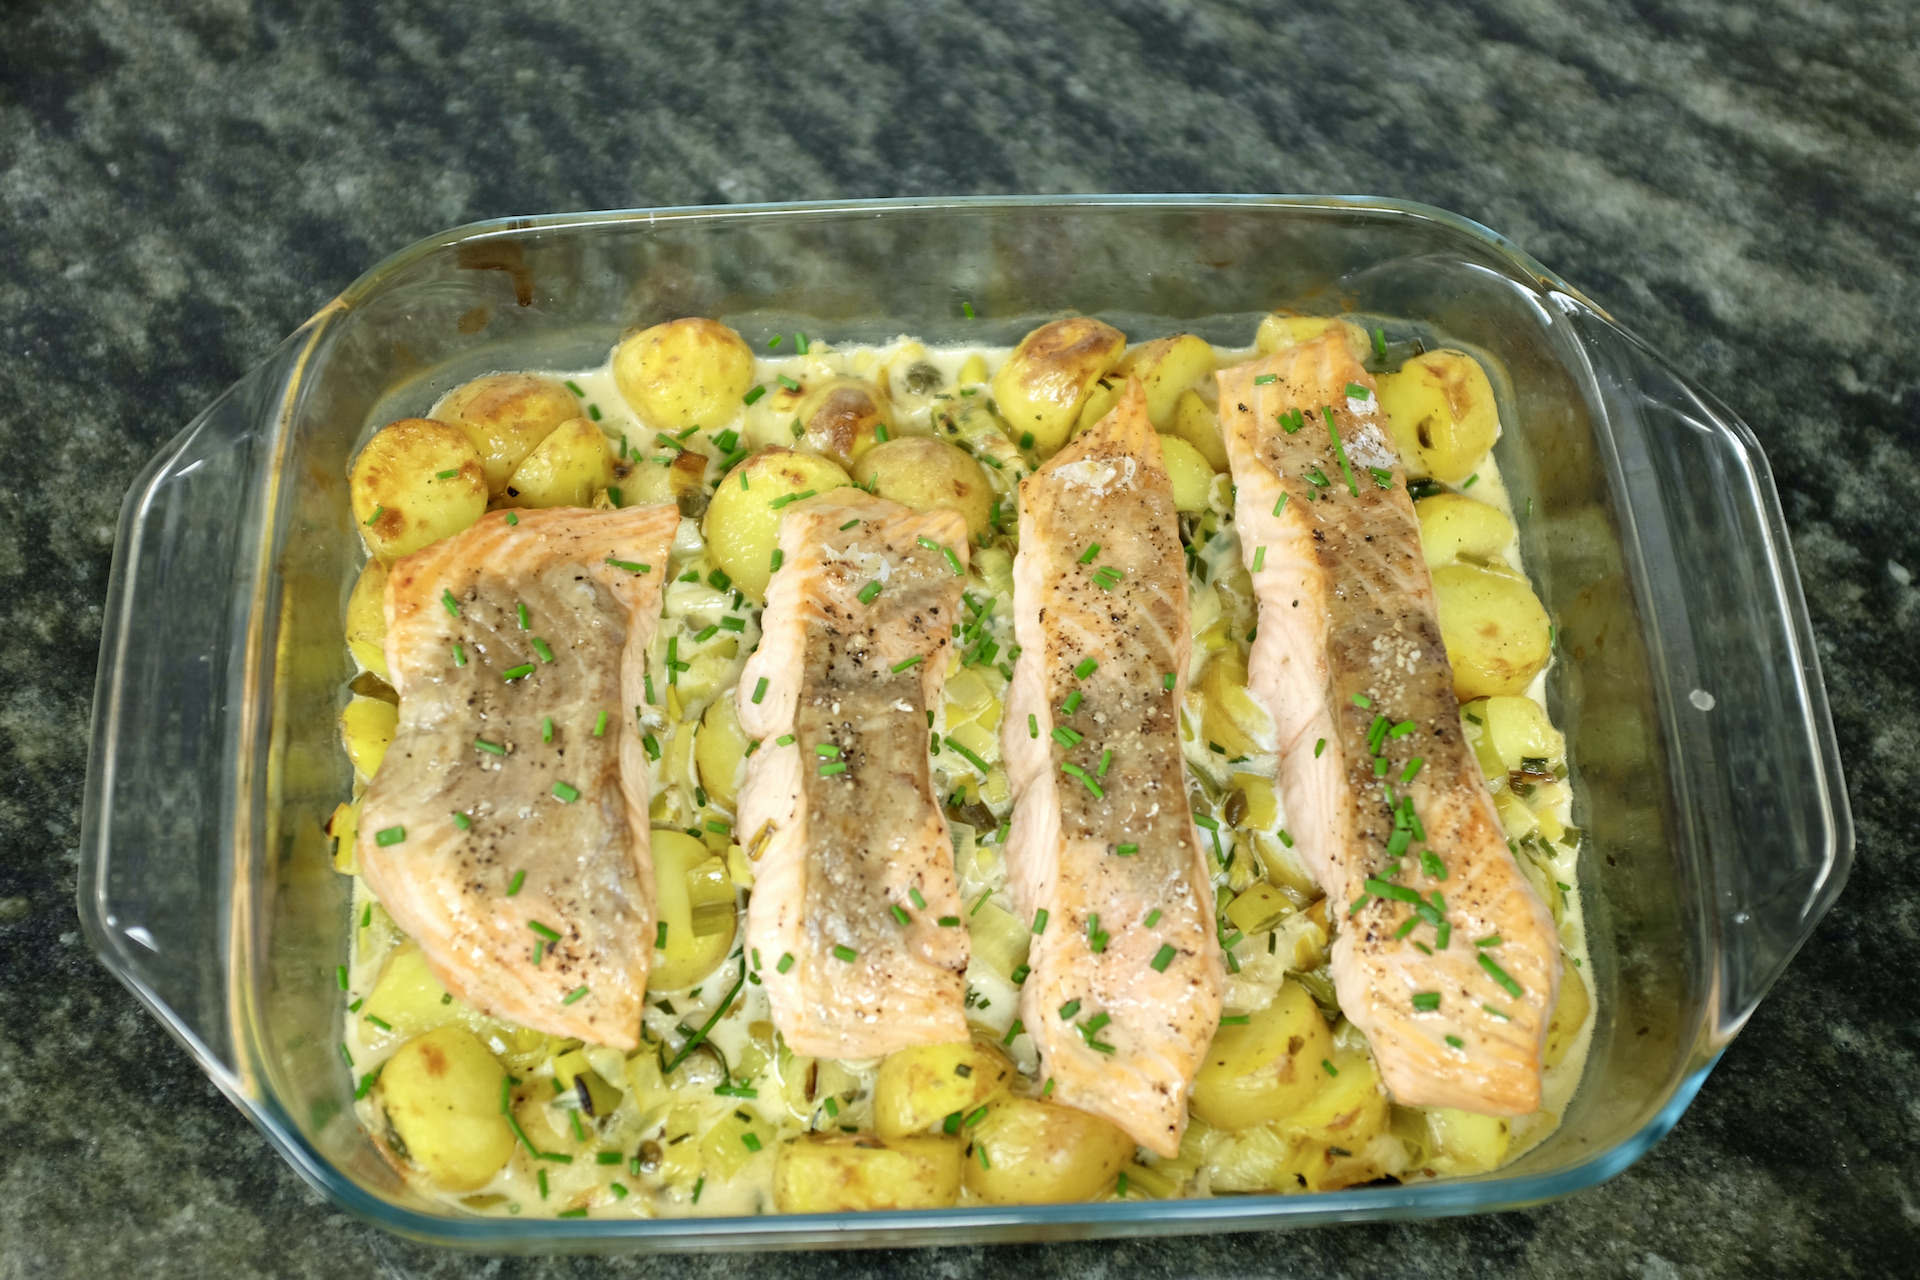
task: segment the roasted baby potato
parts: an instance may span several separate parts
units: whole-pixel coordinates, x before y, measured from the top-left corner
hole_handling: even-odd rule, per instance
[[[341,712],[340,721],[343,742],[357,773],[369,781],[376,773],[397,732],[398,708],[393,704],[377,698],[355,696]]]
[[[1409,476],[1430,475],[1448,484],[1459,484],[1473,472],[1498,437],[1499,426],[1492,388],[1484,370],[1471,356],[1457,350],[1437,350],[1409,359],[1399,371],[1380,375],[1377,381],[1379,403]]]
[[[1442,1174],[1467,1175],[1491,1171],[1503,1161],[1509,1144],[1509,1123],[1506,1119],[1448,1108],[1426,1108],[1431,1151],[1427,1165]]]
[[[1227,471],[1229,464],[1222,431],[1215,413],[1197,393],[1190,390],[1181,393],[1176,403],[1169,432],[1191,444],[1205,459],[1215,472]]]
[[[1563,1062],[1585,1024],[1591,1008],[1591,996],[1579,969],[1567,962],[1563,967],[1560,993],[1549,1023],[1543,1051],[1543,1062],[1551,1069]]]
[[[780,1145],[774,1167],[774,1207],[781,1213],[820,1213],[852,1210],[934,1208],[955,1204],[961,1185],[962,1144],[954,1139],[927,1137],[882,1138],[864,1134],[808,1133]]]
[[[998,407],[1016,441],[1031,433],[1034,447],[1044,456],[1056,451],[1064,442],[1096,380],[1111,369],[1125,348],[1125,335],[1113,327],[1090,317],[1074,317],[1045,324],[1024,337],[992,380],[992,391]]]
[[[853,467],[856,482],[882,496],[922,512],[945,508],[958,511],[966,518],[969,534],[977,539],[989,530],[994,490],[980,464],[960,449],[943,441],[911,436],[881,444],[866,452]]]
[[[720,807],[730,810],[735,807],[739,772],[749,741],[739,724],[735,698],[723,695],[712,702],[703,716],[695,748],[695,760],[704,789]]]
[[[384,650],[384,642],[387,628],[384,613],[384,593],[388,574],[385,564],[373,558],[366,565],[357,579],[348,599],[345,622],[346,639],[350,652],[361,665],[385,680],[390,678]]]
[[[351,509],[370,552],[386,563],[468,528],[486,511],[487,487],[480,456],[462,431],[435,420],[415,418],[393,422],[376,433],[355,460],[349,474]]]
[[[878,443],[878,430],[886,423],[891,408],[884,390],[876,384],[852,377],[831,378],[809,387],[794,413],[803,425],[802,445],[832,459],[845,468]]]
[[[580,414],[574,396],[551,379],[510,372],[478,378],[453,391],[436,406],[435,418],[461,430],[475,447],[481,459],[490,495],[497,498],[505,491],[509,478],[538,444],[563,423]]]
[[[614,476],[614,456],[604,433],[588,418],[580,417],[564,422],[539,443],[512,473],[504,490],[503,505],[529,508],[590,507],[595,492],[611,484]]]
[[[956,1113],[966,1116],[1006,1091],[1014,1070],[1011,1064],[995,1046],[964,1040],[948,1044],[917,1046],[897,1051],[882,1062],[874,1083],[875,1128],[884,1138],[939,1132],[948,1118]]]
[[[728,574],[735,588],[756,601],[764,601],[782,512],[799,495],[811,495],[849,484],[848,474],[830,459],[776,447],[763,450],[735,467],[719,482],[704,518],[703,527],[711,555]]]
[[[1160,440],[1165,464],[1171,481],[1176,509],[1183,512],[1198,512],[1207,510],[1214,470],[1196,448],[1185,440],[1174,436],[1162,436]]]
[[[1442,636],[1454,676],[1456,694],[1462,702],[1487,695],[1520,695],[1549,659],[1549,622],[1546,612],[1524,577],[1511,571],[1455,563],[1433,571],[1433,583]]]
[[[1385,1132],[1390,1120],[1390,1104],[1372,1057],[1365,1051],[1336,1051],[1321,1066],[1322,1073],[1330,1065],[1335,1073],[1299,1109],[1278,1124],[1281,1129],[1321,1143],[1342,1147],[1349,1151],[1361,1151],[1373,1136]]]
[[[1059,1203],[1086,1200],[1112,1188],[1118,1172],[1132,1159],[1136,1148],[1132,1138],[1108,1121],[1078,1110],[1035,1099],[1006,1096],[988,1104],[988,1114],[971,1130],[973,1151],[963,1167],[966,1186],[989,1204]]]
[[[1116,380],[1134,377],[1141,381],[1145,393],[1148,416],[1156,431],[1164,432],[1171,429],[1178,401],[1194,384],[1215,372],[1216,360],[1212,346],[1202,339],[1190,334],[1154,340],[1140,344],[1128,352],[1116,370]]]
[[[416,943],[409,940],[393,950],[388,957],[373,988],[366,997],[362,1012],[364,1016],[380,1019],[391,1028],[393,1034],[405,1037],[416,1036],[450,1023],[469,1025],[474,1011],[470,1007],[448,998],[448,993],[431,971],[424,955]]]
[[[716,932],[701,933],[696,930],[692,880],[710,862],[721,863],[721,874],[724,878],[724,864],[700,841],[680,830],[657,828],[652,831],[651,846],[656,882],[656,918],[665,929],[664,946],[656,948],[648,983],[649,990],[680,990],[694,985],[716,969],[729,953],[735,930],[732,914],[724,916],[724,926]]]
[[[753,352],[733,329],[707,318],[684,318],[657,325],[626,338],[616,349],[611,362],[616,385],[627,402],[652,427],[672,432],[695,426],[719,428],[742,412],[742,400],[753,383]]]
[[[1286,980],[1267,1009],[1250,1014],[1247,1024],[1220,1026],[1193,1085],[1192,1102],[1194,1114],[1216,1129],[1240,1130],[1291,1118],[1329,1081],[1320,1063],[1333,1055],[1331,1032],[1308,992],[1297,981]]]
[[[1526,697],[1491,697],[1470,706],[1481,722],[1481,731],[1488,746],[1499,763],[1499,772],[1511,773],[1526,770],[1532,761],[1537,769],[1539,762],[1551,763],[1564,758],[1565,738],[1552,724],[1539,704]]]
[[[437,1187],[455,1191],[475,1190],[490,1181],[509,1159],[516,1141],[501,1108],[501,1091],[506,1072],[476,1036],[461,1027],[443,1026],[411,1040],[386,1061],[377,1086],[397,1155],[423,1170]]]
[[[1369,338],[1360,327],[1348,321],[1330,317],[1303,316],[1274,313],[1263,319],[1256,332],[1255,347],[1263,355],[1317,338],[1331,329],[1339,329],[1356,359],[1365,360],[1369,353]]]
[[[1499,559],[1515,537],[1515,527],[1506,515],[1491,505],[1454,493],[1440,493],[1416,502],[1423,549],[1428,565],[1436,567],[1466,556],[1484,562]]]

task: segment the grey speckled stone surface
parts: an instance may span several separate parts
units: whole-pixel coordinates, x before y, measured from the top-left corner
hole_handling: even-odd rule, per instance
[[[1907,1],[1713,3],[1709,0],[1227,3],[720,4],[315,2],[26,3],[0,9],[0,620],[0,1120],[0,1275],[294,1276],[841,1275],[1411,1274],[1647,1277],[1911,1273],[1920,1239],[1920,903],[1914,850],[1920,846],[1920,533],[1920,11]],[[1097,190],[1362,192],[1427,200],[1495,226],[1578,284],[1748,419],[1773,458],[1819,635],[1860,836],[1853,882],[1666,1143],[1612,1184],[1551,1206],[1479,1219],[1169,1241],[768,1259],[477,1260],[400,1242],[336,1213],[306,1189],[86,950],[74,913],[77,828],[100,615],[119,497],[139,465],[201,407],[360,271],[416,237],[470,219],[522,212],[810,197]]]

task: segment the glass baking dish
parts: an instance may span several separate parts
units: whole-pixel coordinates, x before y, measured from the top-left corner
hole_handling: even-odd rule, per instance
[[[1852,860],[1851,823],[1809,623],[1767,463],[1748,429],[1554,275],[1481,226],[1428,207],[1381,200],[1239,196],[930,200],[630,211],[488,222],[447,232],[399,252],[353,284],[179,434],[134,482],[121,515],[105,619],[82,836],[79,910],[92,945],[304,1178],[341,1207],[408,1237],[489,1250],[584,1250],[899,1244],[1173,1233],[1467,1213],[1544,1201],[1591,1186],[1625,1169],[1673,1126],[1721,1052],[1840,890]],[[1598,1023],[1583,1084],[1554,1135],[1511,1166],[1478,1179],[1297,1195],[834,1215],[619,1222],[468,1217],[410,1191],[381,1160],[351,1115],[351,1078],[336,1055],[341,996],[333,972],[347,950],[348,882],[331,869],[323,824],[351,780],[334,723],[351,670],[339,622],[362,553],[348,509],[346,463],[375,426],[424,409],[449,386],[490,370],[595,365],[624,330],[681,315],[716,315],[754,340],[793,327],[841,341],[1013,342],[1036,322],[1071,309],[1104,317],[1138,340],[1185,330],[1238,346],[1272,307],[1376,316],[1477,351],[1492,371],[1505,429],[1496,455],[1518,511],[1525,562],[1560,631],[1548,693],[1573,764]]]

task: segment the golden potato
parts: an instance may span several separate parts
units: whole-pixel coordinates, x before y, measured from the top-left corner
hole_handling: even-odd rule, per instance
[[[1274,313],[1263,319],[1256,332],[1255,346],[1264,356],[1282,348],[1307,342],[1322,335],[1330,329],[1339,328],[1356,359],[1364,361],[1370,352],[1370,340],[1363,329],[1349,321],[1332,317],[1303,316]]]
[[[715,698],[704,714],[695,749],[695,760],[703,788],[720,807],[730,810],[735,807],[739,773],[749,742],[738,721],[735,699],[729,695]]]
[[[1509,1123],[1506,1119],[1448,1108],[1425,1108],[1432,1150],[1427,1164],[1438,1172],[1455,1175],[1467,1175],[1491,1171],[1499,1166],[1505,1158],[1509,1142]]]
[[[536,446],[562,424],[580,414],[575,398],[564,387],[549,379],[526,374],[512,373],[480,377],[454,390],[435,407],[435,418],[461,430],[473,444],[481,459],[490,495],[497,498],[505,491],[509,478]]]
[[[405,1037],[416,1036],[450,1023],[469,1025],[473,1012],[469,1006],[446,998],[449,994],[431,971],[425,956],[416,943],[408,940],[390,953],[361,1011],[363,1015],[377,1018],[388,1024],[394,1034]]]
[[[1498,437],[1499,426],[1492,388],[1484,370],[1471,356],[1456,350],[1437,350],[1409,359],[1399,371],[1378,376],[1378,400],[1409,476],[1429,475],[1449,484],[1458,484],[1472,474]]]
[[[1111,1189],[1119,1171],[1134,1157],[1135,1145],[1131,1137],[1107,1121],[1084,1112],[1036,1099],[1007,1096],[988,1104],[988,1114],[972,1130],[972,1149],[963,1165],[966,1186],[989,1204],[1028,1204],[1061,1203],[1086,1200]]]
[[[1215,413],[1197,393],[1190,390],[1182,393],[1177,400],[1169,433],[1184,440],[1198,450],[1215,472],[1227,471],[1229,464],[1222,431]]]
[[[364,567],[350,594],[346,609],[345,632],[349,650],[360,665],[386,680],[390,678],[384,650],[384,642],[387,628],[384,613],[384,593],[388,574],[385,564],[373,558]]]
[[[1026,335],[993,378],[992,389],[997,406],[1017,440],[1031,432],[1035,447],[1045,456],[1063,444],[1096,380],[1111,369],[1125,348],[1125,335],[1113,327],[1090,317],[1073,317],[1046,324]]]
[[[917,1046],[897,1051],[882,1061],[874,1083],[875,1129],[885,1138],[940,1131],[949,1116],[959,1113],[963,1117],[1005,1092],[1013,1074],[1012,1065],[996,1047],[970,1040],[946,1044]]]
[[[1193,1113],[1217,1129],[1239,1130],[1291,1118],[1329,1081],[1320,1063],[1332,1056],[1332,1037],[1326,1023],[1307,991],[1295,980],[1286,980],[1267,1009],[1250,1014],[1244,1025],[1221,1025],[1193,1085],[1192,1102]]]
[[[1434,571],[1433,582],[1443,641],[1453,670],[1456,693],[1462,702],[1483,696],[1521,693],[1549,659],[1549,619],[1525,578],[1508,571],[1454,563]]]
[[[1551,1069],[1564,1061],[1585,1024],[1591,1009],[1591,996],[1580,971],[1569,962],[1564,965],[1559,996],[1550,1019],[1543,1051],[1543,1062]]]
[[[1227,759],[1234,760],[1272,749],[1273,728],[1267,714],[1247,691],[1247,669],[1237,647],[1229,646],[1221,650],[1206,666],[1199,682],[1199,690],[1206,699],[1201,728],[1206,741],[1222,748]]]
[[[398,708],[382,699],[355,696],[344,709],[339,719],[345,748],[357,772],[369,781],[377,772],[380,764],[397,731]]]
[[[362,536],[372,554],[386,563],[470,527],[486,509],[487,487],[480,456],[462,431],[431,419],[403,419],[381,428],[361,451],[350,469],[350,506]]]
[[[1555,729],[1539,704],[1526,697],[1490,697],[1475,705],[1486,741],[1505,772],[1524,771],[1531,760],[1537,768],[1540,762],[1550,763],[1562,759],[1565,753],[1564,737]]]
[[[1335,1071],[1299,1109],[1278,1124],[1284,1131],[1356,1152],[1362,1150],[1372,1137],[1386,1131],[1390,1121],[1390,1104],[1370,1053],[1362,1051],[1334,1051],[1320,1068],[1324,1074],[1329,1064]]]
[[[1168,431],[1171,427],[1178,401],[1195,383],[1215,372],[1216,360],[1212,345],[1193,335],[1185,334],[1142,343],[1127,353],[1117,369],[1118,378],[1133,377],[1141,381],[1146,398],[1148,416],[1156,431]]]
[[[922,512],[945,508],[955,510],[965,516],[970,537],[979,538],[989,530],[994,490],[981,465],[961,449],[941,441],[920,437],[897,439],[873,448],[860,458],[853,471],[856,482],[885,497]]]
[[[957,373],[956,382],[962,386],[985,384],[990,376],[984,356],[976,352],[966,357]]]
[[[337,872],[348,875],[359,875],[359,870],[354,849],[357,833],[357,827],[363,799],[356,799],[350,804],[344,803],[338,804],[328,823],[327,832],[334,842],[333,864]]]
[[[1085,400],[1069,438],[1092,427],[1107,416],[1118,402],[1125,388],[1125,381],[1117,376],[1097,379]]]
[[[737,333],[719,322],[703,318],[685,318],[653,326],[622,341],[613,354],[612,369],[617,387],[629,404],[652,427],[672,432],[695,426],[719,428],[742,412],[742,400],[753,384],[753,352]]]
[[[1439,493],[1415,503],[1425,559],[1430,566],[1440,566],[1467,555],[1485,563],[1500,558],[1515,539],[1515,526],[1506,515],[1493,506],[1456,493]]]
[[[1175,507],[1182,512],[1198,512],[1207,510],[1214,470],[1195,447],[1183,439],[1172,436],[1162,436],[1160,440],[1164,459],[1172,485]]]
[[[727,956],[734,934],[733,915],[727,915],[719,932],[701,933],[696,929],[691,877],[711,861],[716,862],[703,842],[679,830],[655,828],[650,835],[656,882],[656,918],[665,928],[665,946],[656,948],[648,981],[649,990],[671,991],[690,987],[713,972]]]
[[[408,1042],[386,1062],[376,1089],[394,1139],[395,1153],[424,1171],[438,1188],[455,1191],[474,1190],[489,1183],[510,1158],[516,1140],[501,1109],[501,1091],[506,1072],[477,1037],[465,1029],[445,1025]]]
[[[794,414],[803,423],[802,445],[847,467],[878,443],[877,429],[886,424],[891,409],[884,389],[873,383],[850,377],[831,378],[809,387]]]
[[[738,590],[755,601],[764,601],[782,513],[793,500],[849,484],[848,474],[830,459],[777,447],[763,450],[734,468],[719,482],[706,512],[703,527],[710,553]]]
[[[781,1144],[774,1165],[774,1197],[776,1210],[783,1213],[821,1213],[854,1210],[936,1208],[955,1204],[961,1186],[962,1144],[954,1139],[928,1137],[877,1138],[872,1135],[809,1133]]]
[[[597,425],[582,416],[563,423],[539,443],[512,474],[505,487],[502,505],[527,508],[590,507],[595,493],[614,482],[614,458],[609,443]]]

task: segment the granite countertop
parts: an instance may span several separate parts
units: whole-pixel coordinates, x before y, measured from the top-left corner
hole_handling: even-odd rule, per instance
[[[1074,5],[1060,0],[702,5],[546,0],[475,6],[408,0],[183,0],[166,6],[46,1],[0,9],[0,606],[12,647],[0,680],[0,1277],[707,1274],[813,1275],[1370,1274],[1617,1276],[1884,1275],[1909,1269],[1920,1242],[1920,902],[1914,849],[1920,848],[1920,525],[1920,11],[1907,0],[1850,3],[1508,0]],[[312,1194],[87,950],[74,911],[79,813],[103,597],[121,494],[158,446],[364,268],[419,236],[472,219],[524,212],[839,196],[1072,191],[1359,192],[1424,200],[1484,221],[1575,282],[1749,421],[1772,458],[1825,664],[1859,837],[1853,881],[1664,1144],[1608,1185],[1535,1209],[1462,1220],[1171,1240],[745,1259],[476,1260],[385,1237]]]

